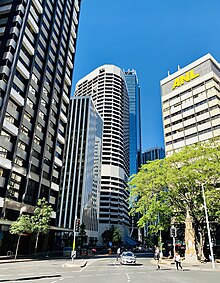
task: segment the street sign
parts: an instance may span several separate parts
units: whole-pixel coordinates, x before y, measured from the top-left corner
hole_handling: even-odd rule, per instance
[[[71,254],[71,258],[76,258],[76,251],[74,250],[72,250]]]

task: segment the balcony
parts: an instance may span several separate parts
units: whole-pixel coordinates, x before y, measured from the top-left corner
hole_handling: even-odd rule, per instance
[[[16,11],[20,11],[24,14],[25,9],[23,5],[24,4],[21,4],[17,6]]]
[[[67,123],[67,119],[65,115],[61,112],[60,115],[60,117],[64,123]]]
[[[67,74],[65,76],[65,80],[70,87],[71,85],[71,81]]]
[[[56,198],[52,196],[50,196],[49,201],[49,203],[54,205],[56,201]]]
[[[29,54],[33,56],[34,54],[34,49],[29,41],[25,35],[23,38],[23,42],[22,43],[28,52]]]
[[[68,104],[69,104],[69,99],[65,93],[66,92],[63,92],[63,96],[62,97],[64,101]]]
[[[55,191],[59,192],[59,185],[53,182],[51,184],[51,189]]]
[[[39,29],[36,22],[35,21],[30,13],[29,12],[28,18],[28,22],[31,26],[33,30],[35,33],[39,33]]]
[[[6,169],[11,169],[12,165],[11,167],[11,161],[8,159],[4,158],[0,156],[0,167],[2,167]]]
[[[71,29],[71,33],[74,38],[76,38],[76,33],[74,27],[73,28],[74,24]]]
[[[55,157],[54,161],[57,166],[62,167],[62,162],[59,158],[55,156]]]
[[[73,52],[71,53],[75,53],[75,49],[72,42],[70,40],[69,44],[70,50]]]
[[[9,78],[10,70],[7,66],[1,66],[0,69],[0,73],[2,74],[6,74],[7,78],[8,76]]]
[[[64,144],[65,143],[65,139],[58,133],[57,138],[60,143]]]
[[[33,0],[33,3],[35,7],[39,13],[40,14],[44,13],[43,12],[42,6],[41,5],[39,1],[37,0]]]
[[[7,60],[10,60],[12,63],[13,59],[13,54],[12,56],[11,52],[5,52],[3,58]]]
[[[17,66],[16,67],[17,69],[25,79],[29,79],[30,78],[30,74],[23,64],[18,60]]]
[[[76,25],[78,25],[77,15],[75,9],[73,15],[73,20]]]
[[[79,12],[79,5],[78,0],[75,0],[74,5],[77,12]]]
[[[4,90],[5,92],[6,88],[6,83],[2,80],[0,80],[0,89]]]
[[[19,106],[24,106],[24,100],[22,96],[16,91],[15,91],[13,87],[12,86],[11,93],[11,97],[12,97],[14,101],[16,101]]]
[[[70,68],[73,69],[73,63],[71,61],[69,55],[67,58],[67,62]]]
[[[12,5],[2,5],[4,6],[0,7],[0,12],[3,13],[9,12],[11,9]]]
[[[3,126],[8,132],[14,136],[17,136],[18,134],[18,128],[14,125],[9,122],[10,121],[4,120],[3,125]]]

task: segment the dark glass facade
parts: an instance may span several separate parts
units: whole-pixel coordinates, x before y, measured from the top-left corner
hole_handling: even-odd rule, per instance
[[[93,104],[91,97],[77,97],[71,99],[70,113],[68,123],[68,132],[66,141],[65,160],[62,177],[62,184],[60,192],[59,211],[59,215],[58,226],[73,231],[75,219],[80,219],[80,223],[84,223],[86,233],[88,237],[88,242],[93,241],[98,238],[98,225],[99,203],[99,199],[101,183],[101,173],[102,139],[103,122]]]
[[[140,97],[140,87],[138,83],[137,75],[135,70],[124,71],[127,86],[129,99],[129,118],[130,140],[130,175],[135,174],[138,172],[138,168],[140,167],[141,163],[141,151],[142,153],[141,144],[141,120]]]
[[[158,147],[153,148],[149,149],[142,153],[142,163],[145,164],[149,161],[158,160],[156,159],[161,159],[165,158],[165,152],[164,148]]]

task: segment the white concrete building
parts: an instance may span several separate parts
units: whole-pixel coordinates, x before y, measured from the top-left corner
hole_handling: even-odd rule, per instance
[[[80,80],[76,85],[75,96],[92,96],[92,99],[95,106],[103,120],[103,132],[102,163],[101,182],[100,203],[99,226],[99,233],[100,239],[102,233],[113,225],[117,227],[121,230],[123,236],[128,235],[129,220],[128,211],[128,205],[127,201],[128,195],[128,191],[126,190],[129,173],[129,103],[127,89],[125,81],[124,74],[121,69],[113,65],[105,65],[98,68]]]
[[[209,53],[201,58],[165,78],[161,82],[161,92],[163,119],[164,130],[165,148],[166,154],[167,156],[187,145],[193,144],[200,141],[204,141],[217,136],[220,136],[220,65]]]

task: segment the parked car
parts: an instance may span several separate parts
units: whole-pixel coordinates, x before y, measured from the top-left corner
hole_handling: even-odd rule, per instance
[[[124,252],[121,254],[120,263],[123,264],[136,264],[136,256],[131,252]]]

